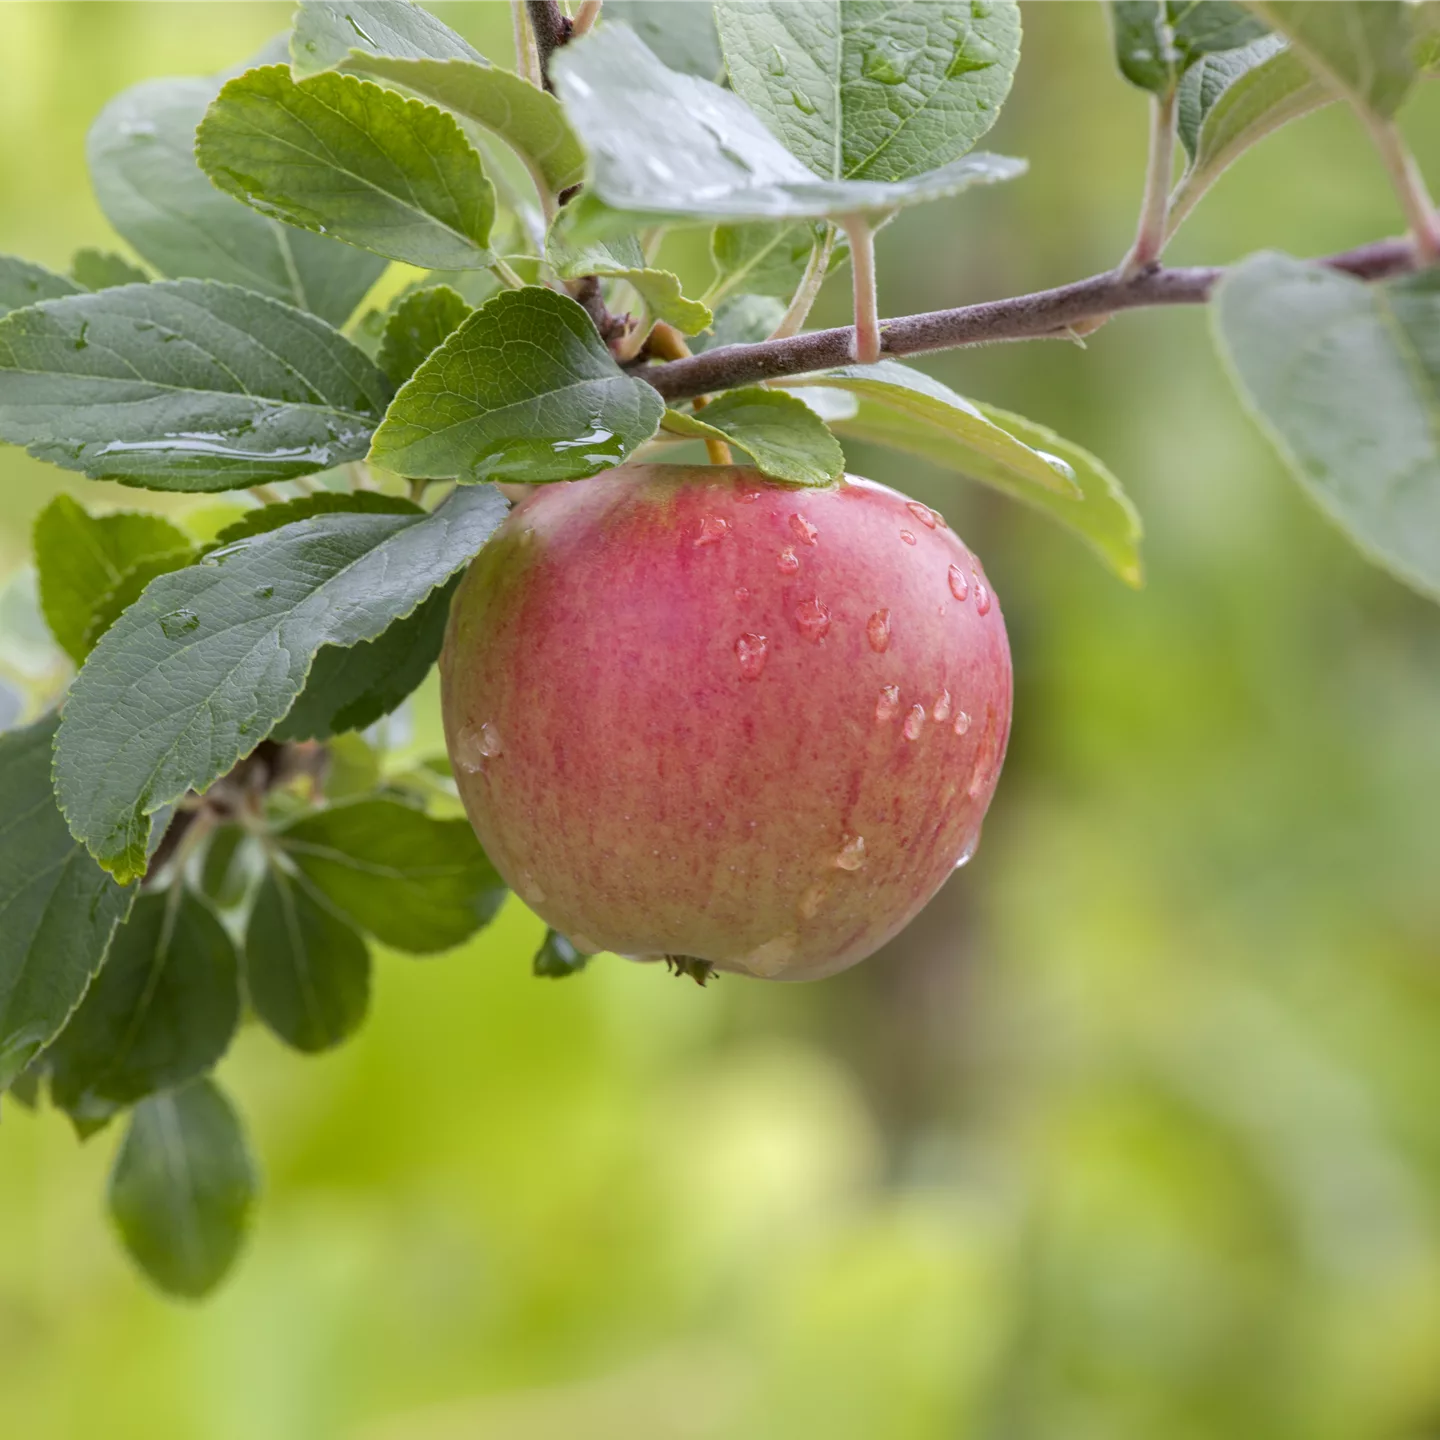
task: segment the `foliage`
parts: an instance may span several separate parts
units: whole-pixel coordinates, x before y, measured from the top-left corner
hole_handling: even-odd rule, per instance
[[[260,502],[205,534],[149,512],[88,510],[64,495],[44,510],[34,533],[40,604],[57,645],[79,669],[61,712],[0,736],[0,1086],[33,1101],[41,1083],[83,1134],[134,1108],[111,1182],[111,1207],[126,1247],[163,1289],[195,1296],[219,1282],[238,1251],[257,1185],[238,1119],[207,1076],[232,1041],[245,999],[266,1028],[296,1051],[325,1051],[354,1033],[370,1006],[371,942],[418,955],[453,948],[493,919],[505,892],[438,769],[387,779],[361,732],[398,709],[439,655],[454,578],[483,546],[507,508],[492,482],[581,481],[678,437],[737,447],[767,474],[796,486],[833,484],[846,462],[839,440],[880,443],[980,481],[1066,524],[1126,582],[1140,583],[1139,518],[1105,463],[1045,425],[966,397],[894,358],[812,372],[776,351],[764,383],[719,383],[703,403],[664,406],[649,367],[719,350],[797,328],[838,257],[896,211],[1022,175],[1025,162],[972,150],[996,120],[1020,59],[1020,14],[1012,0],[920,6],[727,0],[667,9],[613,0],[596,28],[546,58],[555,94],[490,61],[433,16],[400,0],[302,0],[289,46],[225,76],[148,80],[109,102],[90,131],[87,153],[100,209],[136,257],[81,249],[66,275],[0,256],[0,439],[82,476],[155,491],[241,492]],[[1378,282],[1269,253],[1242,262],[1218,286],[1215,330],[1241,393],[1303,484],[1352,539],[1415,589],[1440,594],[1435,272]],[[1395,111],[1435,63],[1433,5],[1123,0],[1111,6],[1118,67],[1168,114],[1189,162],[1164,217],[1173,230],[1233,159],[1294,117],[1337,99],[1352,105],[1385,145]],[[668,230],[704,230],[717,278],[700,296],[656,260]],[[571,975],[590,958],[553,933],[534,959],[538,975]],[[1413,172],[1391,164],[1411,216],[1425,213]],[[391,260],[429,272],[389,286]]]

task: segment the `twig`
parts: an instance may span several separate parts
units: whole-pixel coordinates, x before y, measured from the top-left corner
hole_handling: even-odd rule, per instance
[[[854,346],[854,359],[861,364],[875,363],[881,356],[881,341],[874,250],[874,228],[870,217],[858,213],[841,217],[839,222],[846,233],[849,242],[853,280]]]
[[[1135,240],[1121,267],[1121,274],[1132,275],[1158,261],[1166,242],[1169,195],[1173,175],[1176,132],[1176,91],[1172,88],[1168,94],[1151,96],[1149,144],[1145,186]]]
[[[883,328],[881,350],[884,355],[903,356],[980,344],[1065,334],[1070,327],[1123,310],[1153,306],[1205,304],[1224,271],[1222,267],[1156,268],[1128,277],[1114,270],[1056,288],[1002,300],[887,320]],[[669,401],[852,363],[854,328],[840,327],[782,339],[720,347],[689,358],[634,370]],[[1378,241],[1317,262],[1369,281],[1423,269],[1415,245],[1405,237]]]
[[[555,50],[566,44],[573,34],[573,24],[562,12],[556,0],[525,0],[525,7],[538,52],[539,66],[544,90],[553,91],[548,71],[551,56]]]
[[[1440,221],[1420,170],[1393,121],[1382,119],[1365,109],[1362,114],[1386,168],[1410,229],[1418,254],[1424,263],[1433,263],[1440,258]]]

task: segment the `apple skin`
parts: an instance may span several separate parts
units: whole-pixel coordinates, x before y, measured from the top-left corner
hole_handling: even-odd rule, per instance
[[[460,793],[479,839],[503,877],[541,918],[587,952],[611,951],[637,958],[690,957],[764,979],[821,979],[861,961],[906,925],[973,850],[1002,765],[1012,710],[1012,669],[1003,618],[978,561],[935,513],[890,489],[853,476],[826,490],[781,486],[744,467],[633,465],[588,480],[539,486],[509,516],[473,563],[453,602],[441,667],[446,738]]]

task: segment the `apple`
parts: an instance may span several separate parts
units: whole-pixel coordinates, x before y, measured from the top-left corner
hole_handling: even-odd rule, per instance
[[[584,481],[539,486],[512,512],[473,563],[454,600],[441,665],[446,739],[460,793],[479,839],[503,878],[537,914],[582,950],[673,961],[700,979],[712,968],[785,981],[826,977],[861,961],[906,925],[973,851],[1002,766],[1012,710],[1012,668],[1001,608],[978,560],[932,509],[857,476],[822,490],[787,487],[741,466],[630,465]]]

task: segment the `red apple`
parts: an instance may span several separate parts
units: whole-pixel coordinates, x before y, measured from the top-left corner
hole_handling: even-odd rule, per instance
[[[769,979],[819,979],[859,962],[906,925],[973,850],[1002,765],[1012,710],[1012,672],[1003,616],[977,559],[936,513],[890,489],[853,476],[829,489],[787,488],[744,468],[635,465],[584,481],[539,487],[514,510],[474,562],[455,598],[441,668],[447,741],[461,795],[480,841],[505,879],[536,913],[586,951],[680,958]]]

